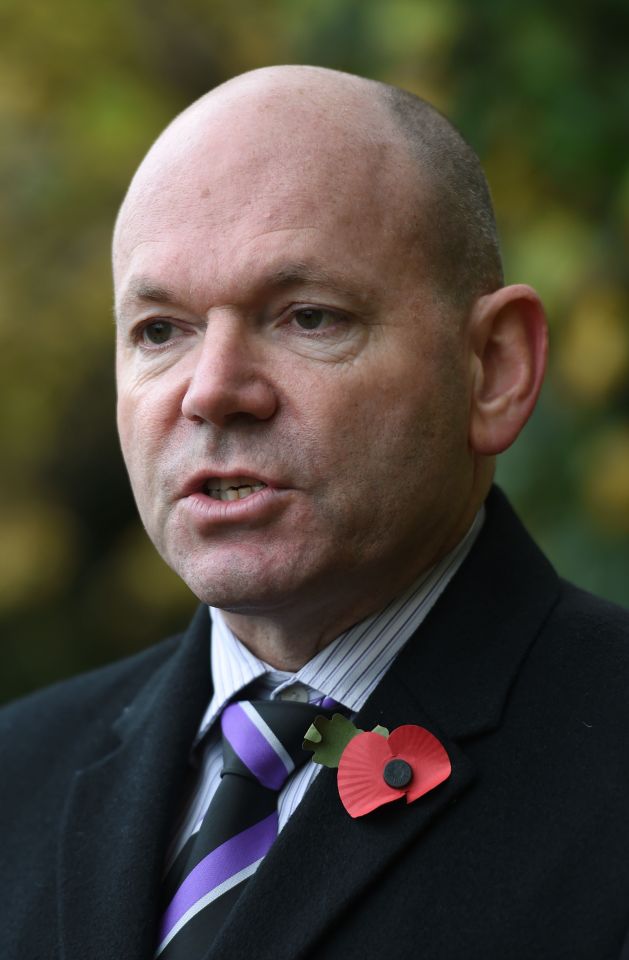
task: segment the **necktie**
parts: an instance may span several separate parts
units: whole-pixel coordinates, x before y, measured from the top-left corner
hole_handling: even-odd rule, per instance
[[[278,829],[277,797],[288,776],[311,757],[302,747],[304,735],[315,716],[327,713],[325,706],[279,701],[240,701],[227,706],[221,717],[223,756],[222,779],[211,801],[199,831],[187,842],[166,877],[165,888],[167,906],[162,919],[156,956],[160,960],[193,960],[204,955],[240,894],[245,882],[255,871],[276,837]]]

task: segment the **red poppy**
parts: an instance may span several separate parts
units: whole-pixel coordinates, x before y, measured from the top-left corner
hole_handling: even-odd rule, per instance
[[[406,795],[406,803],[411,803],[447,779],[451,772],[451,764],[447,752],[437,738],[424,728],[416,725],[403,725],[396,729],[386,738],[377,733],[363,732],[351,739],[341,755],[338,771],[338,784],[340,797],[347,812],[354,818],[365,815],[380,806]]]

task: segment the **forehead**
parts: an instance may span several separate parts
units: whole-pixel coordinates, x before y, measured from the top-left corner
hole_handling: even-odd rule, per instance
[[[194,273],[201,263],[218,276],[238,263],[248,269],[262,258],[299,262],[344,260],[368,273],[389,249],[397,250],[410,240],[414,225],[412,212],[417,188],[411,161],[402,144],[386,125],[358,127],[343,113],[295,104],[249,102],[225,105],[200,118],[189,117],[174,126],[152,150],[138,172],[121,211],[114,246],[115,277],[118,289],[132,275],[146,274],[148,266]]]

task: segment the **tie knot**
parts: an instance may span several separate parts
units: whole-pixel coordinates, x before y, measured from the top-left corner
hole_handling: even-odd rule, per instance
[[[330,711],[319,706],[278,700],[274,701],[239,701],[229,705],[220,716],[223,740],[223,774],[230,773],[253,778],[268,789],[279,791],[290,774],[310,757],[301,747],[307,729],[317,715],[329,715]]]

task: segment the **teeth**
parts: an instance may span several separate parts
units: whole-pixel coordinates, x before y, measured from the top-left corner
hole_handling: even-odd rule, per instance
[[[253,480],[247,477],[236,477],[234,478],[212,478],[208,480],[205,487],[206,491],[212,498],[223,501],[233,501],[245,498],[262,489],[267,485],[262,482]]]
[[[221,478],[216,481],[212,481],[212,486],[222,490],[227,490],[231,488],[236,488],[251,484],[253,478],[247,477],[235,477],[231,478]]]

